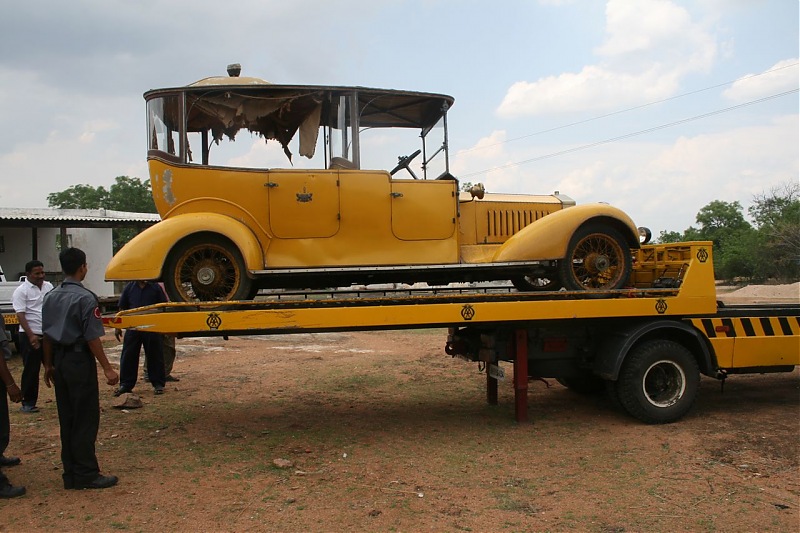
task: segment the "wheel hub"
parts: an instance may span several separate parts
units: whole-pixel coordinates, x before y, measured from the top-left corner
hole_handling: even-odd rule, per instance
[[[659,407],[668,407],[674,404],[681,399],[685,391],[686,385],[686,377],[681,368],[670,361],[659,361],[651,366],[645,374],[643,382],[643,392],[650,403]]]
[[[205,266],[198,269],[196,276],[196,278],[199,284],[206,286],[213,284],[216,278],[216,271],[212,267]]]
[[[597,253],[589,253],[584,262],[586,270],[590,273],[595,274],[601,273],[606,271],[610,268],[611,264],[610,258],[606,255]]]

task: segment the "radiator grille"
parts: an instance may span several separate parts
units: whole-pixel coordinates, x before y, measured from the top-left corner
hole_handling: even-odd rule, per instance
[[[487,222],[488,236],[493,237],[509,237],[516,233],[529,224],[549,214],[551,211],[543,210],[487,210]]]

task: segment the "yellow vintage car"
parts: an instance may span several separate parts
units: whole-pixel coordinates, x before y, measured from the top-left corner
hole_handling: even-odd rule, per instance
[[[566,195],[519,195],[486,193],[480,183],[463,191],[450,171],[447,114],[455,99],[447,95],[360,87],[281,85],[239,75],[239,67],[232,65],[227,76],[207,78],[183,87],[152,90],[146,93],[148,160],[153,197],[162,220],[134,238],[113,257],[105,273],[108,281],[162,280],[172,301],[220,301],[252,299],[260,288],[315,288],[392,282],[442,284],[459,281],[511,280],[519,290],[607,290],[625,287],[631,272],[631,249],[640,246],[639,232],[625,212],[603,203],[578,205]],[[286,159],[283,169],[240,166],[241,159],[225,157],[226,146],[242,137],[280,147]],[[387,154],[400,155],[396,164],[381,161]]]

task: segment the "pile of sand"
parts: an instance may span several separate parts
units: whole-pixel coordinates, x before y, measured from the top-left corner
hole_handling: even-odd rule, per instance
[[[749,285],[737,290],[727,293],[725,297],[742,298],[788,299],[795,299],[800,301],[800,281],[792,284],[776,285]]]

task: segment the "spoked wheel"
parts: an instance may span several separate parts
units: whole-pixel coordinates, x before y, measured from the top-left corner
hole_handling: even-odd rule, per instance
[[[528,276],[523,276],[511,280],[514,287],[520,292],[539,291],[558,291],[561,287],[561,283],[556,277],[550,278]]]
[[[181,302],[242,300],[251,298],[254,293],[252,280],[247,277],[244,261],[236,246],[229,241],[216,235],[205,234],[191,237],[180,242],[169,255],[164,278],[165,287],[171,300]]]
[[[570,290],[609,290],[621,288],[629,278],[632,267],[630,248],[617,230],[602,224],[590,224],[578,230],[571,239],[566,256],[559,264],[559,276],[563,286]]]

